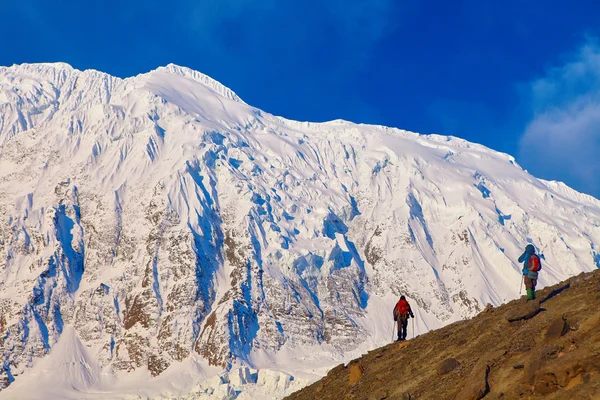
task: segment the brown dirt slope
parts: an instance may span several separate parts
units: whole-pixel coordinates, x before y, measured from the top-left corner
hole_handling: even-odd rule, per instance
[[[537,293],[538,300],[528,302],[522,298],[496,308],[489,307],[475,317],[420,336],[408,342],[389,344],[350,362],[346,367],[339,365],[333,369],[321,380],[288,397],[295,400],[348,399],[378,400],[383,399],[539,399],[587,399],[600,400],[600,271],[579,275],[557,285],[543,289]]]

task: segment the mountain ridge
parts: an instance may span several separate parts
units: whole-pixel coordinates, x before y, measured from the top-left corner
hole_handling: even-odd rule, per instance
[[[488,303],[497,305],[517,296],[521,267],[516,261],[526,243],[534,242],[545,259],[541,287],[600,267],[600,205],[591,201],[582,206],[578,193],[552,186],[526,173],[511,156],[457,138],[418,134],[393,128],[334,121],[323,123],[298,122],[276,117],[246,104],[224,86],[184,76],[190,72],[174,66],[123,80],[95,71],[68,74],[67,69],[30,65],[21,74],[18,67],[0,69],[0,260],[0,306],[4,320],[0,325],[5,385],[29,371],[35,360],[49,353],[66,326],[72,327],[106,374],[123,377],[144,370],[157,377],[170,367],[196,358],[229,371],[240,366],[274,369],[311,381],[324,372],[323,358],[331,366],[389,340],[389,308],[402,293],[416,306],[418,334],[476,314]]]
[[[322,379],[285,398],[290,400],[319,399],[441,399],[475,400],[485,398],[600,399],[600,315],[597,305],[600,300],[600,271],[581,274],[538,292],[538,300],[529,302],[524,297],[495,308],[490,306],[472,319],[457,322],[407,341],[392,343],[380,348],[374,349],[361,357],[335,367]]]

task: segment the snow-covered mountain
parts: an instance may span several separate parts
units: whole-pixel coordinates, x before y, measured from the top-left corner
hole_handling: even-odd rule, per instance
[[[496,305],[518,296],[521,277],[517,259],[526,243],[533,242],[543,255],[542,287],[600,266],[600,201],[559,183],[539,180],[522,170],[512,157],[454,137],[423,135],[380,126],[360,125],[340,120],[323,123],[293,122],[245,104],[234,92],[201,73],[173,65],[125,80],[95,71],[78,71],[65,64],[34,64],[0,68],[0,345],[3,367],[4,396],[38,371],[54,371],[73,390],[114,398],[120,393],[179,395],[195,390],[198,377],[207,378],[227,369],[239,384],[251,381],[247,367],[293,374],[297,384],[324,374],[331,366],[391,340],[391,310],[399,294],[406,294],[416,312],[415,331],[423,332],[478,313],[488,303]],[[281,376],[263,373],[262,382],[273,389]],[[291,378],[281,378],[281,393],[289,389]],[[240,394],[227,389],[225,397]]]

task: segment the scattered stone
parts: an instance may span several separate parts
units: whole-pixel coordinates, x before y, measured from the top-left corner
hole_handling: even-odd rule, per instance
[[[557,358],[561,350],[563,350],[563,347],[559,345],[553,345],[551,346],[547,346],[542,349],[542,358],[545,360],[549,360]]]
[[[528,385],[533,385],[537,373],[541,368],[543,364],[543,360],[539,358],[534,358],[527,366],[524,371],[523,382]]]
[[[486,360],[480,360],[475,366],[466,382],[466,383],[456,397],[455,400],[481,400],[490,390],[488,379],[490,368]]]
[[[401,342],[396,342],[397,344],[396,348],[399,349],[406,347],[410,344],[410,341],[399,341]]]
[[[573,277],[571,282],[571,286],[574,287],[579,286],[583,281],[581,274],[580,275]]]
[[[567,386],[571,381],[573,379],[580,375],[584,375],[586,371],[580,361],[581,360],[574,360],[568,363],[562,363],[558,365],[554,366],[553,370],[556,372],[557,380],[558,384],[563,387]]]
[[[349,384],[352,385],[358,382],[362,375],[363,375],[364,369],[360,364],[352,364],[349,368]]]
[[[500,357],[504,356],[507,352],[508,351],[504,349],[501,349],[487,353],[484,357],[488,364],[494,364]]]
[[[566,390],[569,390],[578,385],[582,383],[583,383],[583,376],[581,375],[577,375],[569,381],[567,385],[565,387]]]
[[[539,394],[546,395],[555,392],[559,387],[555,374],[551,373],[547,373],[540,376],[539,378],[535,379],[534,388],[534,392]]]
[[[554,321],[549,327],[545,334],[546,339],[555,339],[565,335],[569,330],[569,326],[567,322],[564,318],[559,318]]]
[[[505,317],[507,321],[512,322],[523,320],[531,319],[539,312],[540,308],[540,300],[534,300],[526,303],[526,304],[519,306],[513,310],[507,313]]]
[[[458,367],[460,364],[456,359],[452,358],[448,358],[441,363],[438,369],[438,375],[444,375],[449,373]]]
[[[582,375],[583,383],[587,383],[586,384],[590,382],[591,378],[591,374],[587,373]]]
[[[356,389],[358,387],[354,386],[345,396],[346,399],[352,399],[356,398],[356,393],[355,395]]]
[[[492,312],[494,310],[494,306],[490,303],[488,303],[484,309],[483,312],[486,313]]]
[[[570,330],[573,331],[577,331],[579,329],[579,325],[577,324],[569,324],[570,326]]]
[[[510,346],[509,351],[512,353],[524,353],[529,351],[535,346],[529,341],[524,341],[518,340]]]
[[[522,369],[524,368],[524,364],[522,363],[521,363],[514,365],[513,368],[516,369]]]

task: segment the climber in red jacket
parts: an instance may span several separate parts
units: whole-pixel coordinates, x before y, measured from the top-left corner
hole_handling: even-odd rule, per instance
[[[398,337],[397,341],[401,341],[406,340],[407,332],[408,318],[414,318],[414,315],[409,304],[406,299],[404,295],[402,295],[394,308],[393,314],[394,318],[394,321],[397,321],[398,329]]]

